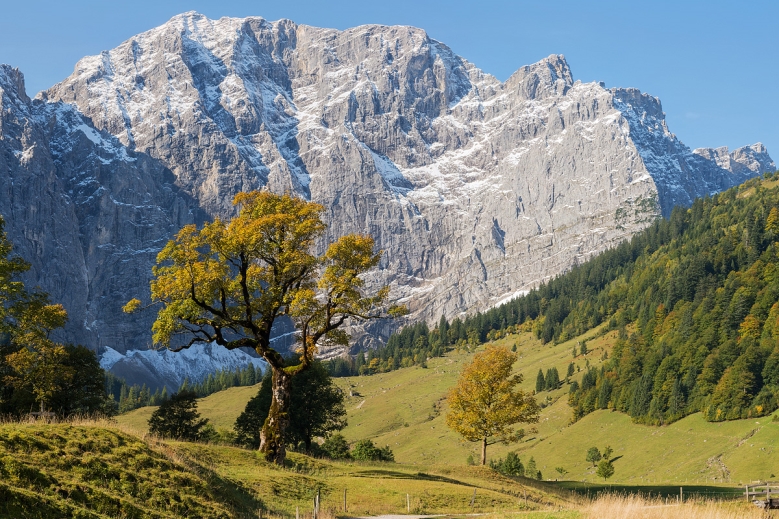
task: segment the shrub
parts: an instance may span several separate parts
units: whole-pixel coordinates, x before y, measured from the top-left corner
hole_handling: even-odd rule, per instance
[[[337,433],[328,437],[321,446],[321,451],[324,456],[334,460],[341,459],[350,459],[349,446],[343,435]]]
[[[365,439],[357,442],[351,453],[352,458],[359,461],[377,461],[394,462],[394,454],[388,445],[382,448],[377,448],[371,440]]]

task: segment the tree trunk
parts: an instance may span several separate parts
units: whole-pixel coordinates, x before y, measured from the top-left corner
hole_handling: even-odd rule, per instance
[[[487,439],[485,436],[482,441],[482,452],[481,463],[482,465],[486,465],[486,461],[487,443]]]
[[[291,399],[291,376],[281,369],[272,367],[272,401],[268,416],[260,433],[260,450],[264,455],[266,460],[279,465],[283,465],[286,457],[284,434],[289,424],[289,411]]]

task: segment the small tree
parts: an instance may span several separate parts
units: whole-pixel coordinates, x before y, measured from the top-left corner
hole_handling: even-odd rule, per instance
[[[40,412],[43,413],[60,388],[73,376],[72,370],[63,364],[68,355],[63,345],[42,342],[34,347],[23,347],[18,351],[6,357],[6,361],[13,370],[14,374],[6,377],[6,381],[18,389],[30,387],[40,407]]]
[[[263,378],[257,394],[248,401],[243,411],[238,417],[234,425],[234,430],[236,434],[236,443],[243,446],[251,448],[259,448],[261,441],[260,434],[263,424],[267,418],[272,400],[272,380],[269,372]]]
[[[602,455],[597,447],[592,447],[588,449],[586,456],[586,461],[591,462],[593,467],[602,459]]]
[[[549,391],[557,389],[560,385],[559,373],[556,367],[554,367],[547,370],[547,373],[545,379],[545,388]]]
[[[207,418],[202,420],[197,410],[196,394],[192,391],[180,391],[165,402],[153,413],[148,422],[151,433],[162,437],[190,441],[195,441],[201,438],[201,431],[208,422]]]
[[[448,398],[450,410],[446,417],[446,424],[469,441],[479,441],[482,445],[482,465],[486,465],[486,451],[488,445],[498,443],[509,444],[520,440],[525,434],[524,429],[514,429],[515,425],[521,423],[536,423],[538,419],[539,407],[533,396],[516,388],[522,381],[522,375],[512,375],[513,364],[518,356],[505,348],[489,344],[484,351],[476,354],[471,363],[465,366],[456,386],[449,391]]]
[[[556,467],[555,470],[560,476],[560,478],[563,478],[568,472],[565,468],[561,467]]]
[[[613,454],[613,450],[610,446],[606,446],[603,453],[603,458],[607,460],[608,461],[610,461],[611,455]]]
[[[542,370],[540,368],[537,375],[536,386],[535,385],[537,395],[546,389],[546,381]]]
[[[303,443],[306,453],[311,454],[312,441],[314,437],[322,437],[327,438],[332,432],[342,430],[347,424],[343,392],[333,382],[326,368],[318,361],[314,361],[309,369],[293,379],[291,391],[290,423],[288,429],[288,438],[294,443]]]
[[[529,478],[534,479],[541,480],[542,476],[541,471],[537,469],[536,462],[532,456],[528,462],[525,468],[525,476]]]
[[[613,464],[607,459],[602,459],[598,464],[596,471],[596,475],[599,477],[603,477],[605,481],[613,475],[615,471]]]

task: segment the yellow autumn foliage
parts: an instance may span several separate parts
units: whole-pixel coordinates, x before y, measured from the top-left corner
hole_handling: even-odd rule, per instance
[[[464,368],[456,386],[451,389],[448,395],[448,402],[450,409],[446,417],[446,424],[468,441],[482,442],[482,464],[486,464],[486,446],[496,443],[508,444],[520,440],[525,434],[524,429],[516,428],[517,423],[538,423],[539,407],[533,396],[517,388],[522,381],[521,374],[513,374],[512,368],[517,356],[505,347],[488,345],[485,351],[477,353],[470,364]]]

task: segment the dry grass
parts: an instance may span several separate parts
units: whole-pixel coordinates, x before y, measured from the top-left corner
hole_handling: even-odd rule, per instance
[[[626,495],[606,494],[588,504],[582,510],[584,517],[595,519],[703,519],[764,519],[768,517],[774,517],[746,502],[728,502],[709,500],[697,500],[685,502],[681,504],[674,500],[649,499],[634,495]]]

